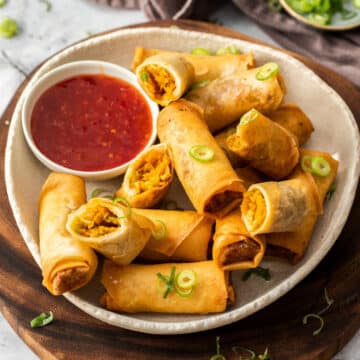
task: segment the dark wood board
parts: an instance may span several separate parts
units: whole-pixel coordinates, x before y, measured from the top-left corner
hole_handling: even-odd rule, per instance
[[[318,267],[304,280],[279,300],[254,315],[228,326],[196,334],[170,336],[148,335],[125,330],[105,324],[87,315],[61,297],[52,297],[41,284],[41,273],[31,256],[17,228],[9,205],[4,182],[4,155],[0,162],[1,182],[0,199],[0,309],[9,323],[33,351],[42,359],[74,359],[78,360],[105,359],[207,359],[215,353],[215,338],[220,335],[222,353],[229,359],[239,359],[231,350],[232,346],[238,345],[250,348],[262,354],[267,346],[273,359],[282,360],[329,359],[344,346],[360,327],[360,296],[359,292],[360,276],[360,193],[358,189],[352,211],[345,227],[335,245]],[[308,59],[287,51],[313,70],[343,97],[360,123],[360,92],[348,81],[334,72]],[[137,25],[132,27],[165,26],[176,25],[185,29],[216,34],[261,43],[249,37],[219,26],[207,23],[183,20],[155,22]],[[315,321],[303,327],[302,319],[305,314],[318,311],[324,307],[323,290],[325,286],[335,302],[324,317],[326,322],[324,329],[318,336],[312,336],[312,332],[319,324]],[[0,151],[4,154],[8,130],[8,125],[18,99],[31,76],[31,74],[19,88],[1,119],[0,126]],[[52,325],[39,329],[31,329],[28,322],[40,312],[52,309],[56,319]]]

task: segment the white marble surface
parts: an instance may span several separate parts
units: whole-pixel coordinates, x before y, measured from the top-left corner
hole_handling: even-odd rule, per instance
[[[52,7],[51,11],[47,12],[44,3],[38,0],[8,0],[8,4],[0,10],[0,20],[6,16],[10,16],[17,20],[20,27],[19,35],[9,40],[0,38],[0,114],[5,110],[6,106],[24,77],[41,62],[62,48],[89,35],[113,28],[146,21],[145,17],[140,11],[116,10],[93,4],[87,0],[50,0]],[[0,360],[34,360],[39,358],[22,342],[0,313]],[[232,5],[228,4],[216,12],[213,17],[220,20],[223,25],[268,42],[274,43],[269,37]],[[342,352],[335,356],[334,360],[360,360],[360,330],[349,344],[344,348]]]

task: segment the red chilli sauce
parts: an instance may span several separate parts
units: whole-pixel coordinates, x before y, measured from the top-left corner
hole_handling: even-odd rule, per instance
[[[109,169],[124,164],[133,158],[145,147],[149,140],[152,132],[152,121],[150,109],[143,95],[132,85],[122,80],[105,75],[94,75],[90,74],[77,76],[61,82],[53,86],[41,95],[34,107],[31,118],[31,131],[35,143],[41,152],[53,161],[68,168],[84,171],[96,171]]]

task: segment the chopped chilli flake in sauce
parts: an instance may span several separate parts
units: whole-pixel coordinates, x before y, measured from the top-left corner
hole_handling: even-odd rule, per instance
[[[91,74],[77,76],[61,82],[53,86],[41,95],[34,107],[31,119],[31,131],[36,145],[40,151],[53,161],[67,168],[84,171],[96,171],[109,169],[124,164],[136,156],[147,144],[152,132],[152,122],[150,109],[145,99],[137,89],[125,81],[102,74],[96,75]]]

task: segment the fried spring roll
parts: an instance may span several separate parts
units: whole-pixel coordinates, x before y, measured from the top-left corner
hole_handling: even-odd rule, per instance
[[[69,215],[66,228],[73,237],[83,243],[95,249],[106,257],[119,264],[129,264],[143,249],[150,238],[152,232],[153,226],[151,221],[139,214],[134,213],[127,209],[110,200],[102,198],[91,198],[88,203],[83,205],[78,209]]]
[[[202,314],[224,312],[228,305],[234,303],[234,291],[232,287],[229,283],[229,274],[221,270],[211,261],[191,263],[173,263],[157,265],[143,265],[133,264],[126,266],[119,266],[109,261],[105,261],[102,274],[101,281],[105,288],[106,292],[101,299],[103,306],[110,310],[129,313],[146,312],[175,313]],[[184,270],[193,270],[196,274],[196,283],[190,295],[186,297],[182,297],[174,290],[170,291],[165,298],[166,285],[159,279],[158,273],[169,278],[174,266],[177,274]]]
[[[269,119],[253,108],[252,110],[245,114],[236,129],[236,133],[227,137],[227,144],[229,148],[253,167],[259,170],[273,179],[279,180],[289,175],[299,161],[299,151],[296,140],[292,134],[282,127]]]
[[[128,167],[120,189],[116,192],[116,196],[121,196],[125,197],[131,206],[137,208],[152,208],[164,198],[172,182],[174,170],[172,157],[170,149],[166,144],[160,144],[149,147],[149,149],[141,153],[132,164]]]
[[[86,245],[76,240],[66,231],[65,227],[68,215],[71,211],[76,209],[86,201],[86,197],[84,180],[76,176],[57,173],[51,173],[44,184],[40,193],[39,206],[39,232],[41,263],[43,279],[43,285],[54,295],[60,295],[66,292],[75,290],[83,286],[88,283],[94,274],[97,267],[97,257],[94,251]]]
[[[214,221],[209,218],[192,211],[161,210],[143,209],[132,209],[137,213],[148,218],[156,224],[157,222],[164,227],[163,230],[164,235],[161,239],[152,237],[140,254],[140,258],[152,261],[202,261],[207,259],[207,255],[208,245],[212,235],[212,228]]]
[[[306,155],[313,156],[320,156],[327,160],[330,165],[331,169],[330,173],[326,176],[322,177],[311,174],[302,170],[299,165],[289,178],[294,179],[299,179],[305,183],[309,188],[313,195],[313,204],[300,229],[295,232],[275,233],[266,235],[267,244],[266,255],[285,259],[294,264],[300,261],[304,255],[310,240],[317,220],[322,211],[322,205],[329,189],[336,177],[338,165],[338,162],[327,153],[313,150],[301,149],[301,157]]]
[[[241,203],[242,194],[245,189],[243,183],[237,176],[225,154],[218,145],[209,131],[203,119],[202,109],[195,105],[185,100],[180,100],[169,105],[160,112],[158,120],[158,135],[161,142],[168,144],[171,148],[174,159],[174,165],[177,175],[194,207],[199,213],[204,214],[217,218],[224,216]],[[204,146],[211,151],[213,151],[213,158],[209,161],[203,162],[196,159],[190,155],[190,151],[193,147],[199,145]]]
[[[256,80],[256,74],[260,68],[256,68],[245,71],[238,75],[217,79],[202,87],[192,90],[186,95],[186,99],[195,103],[204,109],[204,118],[211,132],[215,132],[224,128],[240,118],[244,114],[253,108],[265,113],[271,111],[276,110],[280,105],[286,92],[284,81],[280,74],[274,76],[267,80],[262,81]]]
[[[148,49],[140,47],[136,47],[132,64],[132,71],[135,72],[138,67],[148,58],[157,55],[170,54],[183,57],[188,63],[190,63],[194,70],[194,83],[207,80],[211,81],[218,78],[225,77],[240,73],[255,66],[255,60],[253,54],[249,53],[245,54],[230,54],[213,56],[203,55],[196,55],[185,53],[168,51],[156,49]]]

